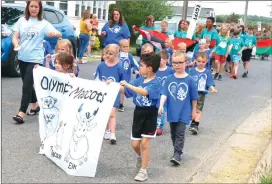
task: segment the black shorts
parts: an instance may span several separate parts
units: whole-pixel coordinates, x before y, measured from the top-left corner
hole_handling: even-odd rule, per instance
[[[158,113],[158,109],[154,106],[150,107],[140,107],[136,106],[134,113],[132,129],[132,133],[131,138],[133,140],[141,140],[142,136],[143,137],[155,138],[156,134],[157,120]]]
[[[242,51],[242,60],[243,62],[248,61],[250,60],[252,52],[252,49],[246,49]]]
[[[229,54],[226,59],[227,62],[231,62],[231,58]]]

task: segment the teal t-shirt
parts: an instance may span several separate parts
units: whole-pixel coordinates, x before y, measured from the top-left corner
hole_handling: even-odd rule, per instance
[[[155,28],[153,27],[149,27],[145,25],[144,25],[140,27],[141,29],[146,30],[155,30]],[[146,44],[144,43],[149,43],[149,41],[145,38],[143,37],[142,41],[142,45]]]
[[[206,27],[205,29],[203,29],[200,35],[201,36],[199,37],[204,39],[208,37],[208,39],[209,37],[211,41],[214,40],[216,40],[216,45],[217,45],[219,41],[218,34],[217,30],[215,29],[214,28],[209,31],[208,30]],[[213,49],[212,47],[211,49]]]
[[[233,37],[231,40],[231,44],[233,45],[230,53],[232,54],[236,54],[241,50],[244,45],[244,43],[243,38],[239,37],[237,38]]]
[[[243,36],[243,38],[245,47],[250,48],[248,47],[256,46],[256,37],[253,35],[247,35]]]
[[[201,38],[199,33],[197,36],[195,32],[192,37],[192,40],[196,40],[197,38]]]
[[[219,43],[215,46],[217,46],[216,49],[215,53],[219,55],[220,55],[224,56],[226,53],[229,45],[231,45],[231,40],[229,37],[227,40],[225,36],[219,36],[219,42],[216,43]]]
[[[176,32],[175,30],[174,36],[180,38],[186,38],[187,36],[187,32],[186,32],[182,30],[177,30]]]

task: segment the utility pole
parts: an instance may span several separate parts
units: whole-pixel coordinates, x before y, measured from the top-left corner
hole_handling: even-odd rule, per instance
[[[184,0],[183,4],[182,15],[182,20],[186,20],[187,16],[188,0]]]
[[[244,25],[246,28],[247,24],[247,20],[248,6],[248,0],[246,0],[245,10],[244,17]]]

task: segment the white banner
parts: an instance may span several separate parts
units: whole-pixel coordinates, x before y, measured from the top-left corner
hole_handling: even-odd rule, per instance
[[[258,31],[262,31],[262,28],[261,21],[259,21],[257,22],[258,30]]]
[[[94,81],[77,78],[39,66],[33,69],[34,81],[37,98],[40,106],[39,125],[40,138],[42,143],[40,149],[40,154],[44,154],[61,168],[69,175],[94,177],[95,175],[104,133],[113,105],[120,88],[120,85],[114,82],[108,85],[104,82]]]
[[[201,4],[199,3],[198,2],[195,6],[192,16],[192,19],[190,20],[190,24],[187,31],[187,38],[192,39],[193,34],[194,34],[198,18],[199,18],[201,9]]]

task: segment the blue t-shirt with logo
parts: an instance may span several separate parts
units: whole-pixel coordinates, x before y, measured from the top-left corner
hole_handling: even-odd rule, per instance
[[[244,42],[244,46],[248,48],[254,46],[256,46],[256,36],[252,35],[244,35],[243,38]]]
[[[119,55],[119,61],[122,65],[124,70],[124,80],[127,80],[125,81],[130,82],[131,79],[132,67],[134,71],[139,71],[139,66],[138,62],[134,59],[132,55],[129,53],[120,52]]]
[[[177,78],[174,73],[168,77],[165,82],[163,89],[162,95],[165,95],[167,98],[166,103],[168,108],[167,109],[167,118],[168,122],[182,122],[188,125],[191,119],[192,107],[192,100],[197,100],[198,98],[198,94],[196,86],[194,81],[192,77],[190,76],[189,75],[183,78]]]
[[[132,85],[138,87],[143,88],[148,91],[148,95],[146,96],[142,96],[138,94],[126,87],[125,88],[125,94],[127,98],[132,97],[133,97],[133,102],[136,106],[143,107],[147,107],[154,106],[158,107],[160,98],[161,85],[160,80],[156,77],[152,80],[146,83],[144,83],[145,78],[142,76],[140,76],[140,77],[129,83]]]
[[[192,68],[194,69],[190,70],[189,75],[192,76],[193,80],[194,80],[197,87],[198,92],[202,93],[207,94],[210,87],[215,85],[213,78],[209,70],[207,69],[206,69],[202,72],[200,72],[196,69],[198,68]]]
[[[172,66],[172,61],[173,49],[171,48],[166,48],[162,50],[165,50],[168,54],[168,59],[170,63],[170,65],[167,63],[167,67],[168,66]]]
[[[168,76],[172,75],[172,74],[176,72],[170,67],[168,65],[167,68],[164,70],[157,69],[159,70],[156,72],[156,75],[159,79],[161,83],[162,88],[163,87]]]
[[[131,37],[131,35],[128,27],[126,23],[124,21],[123,25],[119,25],[118,23],[114,23],[112,27],[110,29],[110,21],[108,21],[103,27],[101,31],[101,32],[105,31],[106,33],[104,41],[104,47],[105,47],[109,44],[115,44],[119,45],[120,40],[123,39],[127,39]]]
[[[15,32],[19,32],[19,36],[20,44],[19,42],[20,49],[18,52],[18,59],[25,62],[37,63],[38,64],[43,64],[44,56],[44,54],[43,41],[48,32],[52,32],[57,31],[48,21],[44,20],[44,19],[40,21],[36,18],[31,18],[30,16],[29,20],[26,20],[25,17],[21,17],[15,24],[13,29]]]
[[[243,38],[239,37],[238,38],[234,37],[231,39],[232,46],[233,45],[231,50],[230,53],[231,55],[238,54],[238,53],[242,48],[244,45],[244,43]]]
[[[119,63],[113,66],[109,66],[105,63],[107,62],[101,62],[98,66],[95,75],[95,80],[106,81],[110,81],[119,83],[120,81],[124,80],[124,70],[121,64]],[[120,93],[118,93],[118,95],[115,101],[114,106],[115,107],[119,107],[120,101]]]

